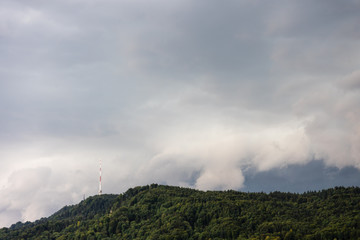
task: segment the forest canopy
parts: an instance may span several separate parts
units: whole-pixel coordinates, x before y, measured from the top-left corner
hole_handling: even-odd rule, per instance
[[[104,195],[90,197],[76,205],[66,206],[48,218],[44,218],[35,222],[17,223],[8,228],[1,228],[0,233],[0,239],[167,239],[290,239],[360,239],[360,187],[338,187],[315,192],[307,192],[302,194],[278,192],[266,193],[249,193],[234,191],[199,191],[193,189],[152,184],[152,185],[132,188],[119,195]]]

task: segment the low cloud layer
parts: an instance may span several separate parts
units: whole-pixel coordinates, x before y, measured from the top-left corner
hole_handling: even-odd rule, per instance
[[[289,165],[283,168],[275,168],[269,171],[258,172],[253,169],[248,169],[244,171],[245,178],[246,180],[244,184],[245,186],[241,191],[260,192],[269,192],[278,191],[303,193],[309,191],[316,191],[329,188],[336,186],[358,186],[360,179],[360,170],[353,167],[345,167],[340,169],[335,167],[326,167],[323,161],[312,161],[304,165]]]
[[[264,191],[280,190],[303,191],[302,178],[313,179],[314,185],[303,184],[314,190],[335,185],[360,185],[359,179],[352,173],[360,168],[360,44],[359,15],[360,5],[358,1],[277,1],[269,3],[248,0],[220,2],[166,1],[55,1],[51,2],[8,0],[0,2],[0,157],[2,166],[0,170],[0,226],[7,226],[18,221],[34,220],[49,215],[64,205],[79,202],[83,197],[96,194],[98,183],[98,160],[103,160],[103,192],[108,193],[121,193],[130,187],[154,182],[203,189],[230,189]],[[314,172],[304,170],[312,167],[334,172],[332,185],[323,184],[328,177],[314,178]],[[279,175],[283,181],[296,183],[293,188],[279,184]]]

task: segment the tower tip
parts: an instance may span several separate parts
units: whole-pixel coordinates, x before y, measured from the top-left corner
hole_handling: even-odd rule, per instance
[[[99,190],[98,195],[102,195],[102,184],[101,179],[102,181],[101,177],[102,173],[101,164],[101,159],[100,161],[100,165],[99,180]]]

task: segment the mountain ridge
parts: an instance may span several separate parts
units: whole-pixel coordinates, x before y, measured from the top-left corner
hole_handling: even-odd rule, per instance
[[[296,193],[273,192],[269,193],[247,193],[230,190],[226,191],[203,191],[187,188],[152,184],[131,188],[122,194],[104,194],[100,196],[92,196],[72,206],[66,206],[47,218],[43,218],[32,223],[18,223],[0,230],[0,239],[211,239],[356,239],[360,237],[360,187],[337,187],[320,191],[311,191],[300,194]]]

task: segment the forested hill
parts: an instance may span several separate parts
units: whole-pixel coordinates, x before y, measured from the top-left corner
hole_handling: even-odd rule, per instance
[[[360,239],[360,187],[354,187],[347,188],[341,187],[315,192],[309,192],[301,194],[274,192],[269,194],[263,193],[246,193],[234,191],[210,191],[204,192],[186,188],[153,185],[133,188],[120,195],[106,195],[90,197],[74,206],[67,206],[48,218],[44,218],[33,223],[19,223],[0,230],[0,239],[168,239],[284,239]]]

